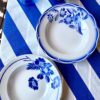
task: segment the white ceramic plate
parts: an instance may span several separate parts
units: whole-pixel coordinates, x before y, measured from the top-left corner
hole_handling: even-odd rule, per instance
[[[98,30],[94,17],[87,11],[83,8],[77,5],[73,4],[62,4],[52,7],[45,12],[41,17],[39,23],[37,27],[37,37],[40,45],[44,51],[45,53],[46,51],[47,55],[56,61],[64,63],[69,63],[78,62],[82,60],[87,58],[95,49],[97,45],[99,35]]]
[[[60,100],[61,95],[62,91],[62,85],[60,76],[57,70],[53,64],[48,60],[42,57],[37,56],[33,55],[23,55],[25,56],[21,56],[12,61],[6,66],[4,68],[1,73],[2,73],[0,77],[0,94],[1,98],[0,100]]]

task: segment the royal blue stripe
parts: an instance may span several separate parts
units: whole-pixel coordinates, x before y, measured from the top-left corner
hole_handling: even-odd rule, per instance
[[[4,22],[4,26],[3,30],[5,35],[9,42],[12,48],[16,55],[17,56],[24,54],[31,54],[32,53],[29,48],[25,42],[25,40],[24,40],[16,26],[8,12],[6,12],[6,17]],[[8,53],[10,52],[8,51],[7,51]],[[23,18],[23,20],[22,23],[24,20]]]
[[[65,1],[63,0],[49,0],[49,2],[53,5],[62,4],[60,3],[65,3]]]
[[[93,14],[96,19],[97,22],[99,27],[100,27],[100,5],[95,1],[97,0],[80,0],[88,11]]]
[[[4,66],[4,65],[1,59],[0,60],[0,72]]]
[[[34,4],[30,6],[25,6],[23,5],[19,2],[20,5],[23,10],[28,18],[30,22],[33,26],[35,28],[35,30],[39,19],[41,15],[41,14],[37,8],[35,4]],[[18,1],[19,1],[20,0],[18,0]]]
[[[55,64],[59,67],[58,68],[64,77],[67,83],[71,89],[73,93],[77,99],[78,100],[94,100],[94,98],[88,89],[84,82],[81,78],[74,66],[71,64],[63,64],[57,63]]]
[[[100,54],[96,49],[95,51],[88,59],[88,60],[91,65],[91,66],[94,70],[100,79]]]

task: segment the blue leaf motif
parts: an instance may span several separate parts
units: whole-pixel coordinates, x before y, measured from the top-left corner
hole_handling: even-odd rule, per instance
[[[36,66],[37,65],[39,64],[39,60],[36,59],[35,62]]]
[[[54,74],[53,70],[49,70],[50,75],[53,75]]]
[[[38,82],[34,77],[30,77],[28,81],[29,83],[29,87],[35,90],[38,90]]]
[[[59,23],[63,23],[64,21],[65,20],[60,20]]]
[[[28,66],[27,69],[28,70],[39,70],[40,69],[39,66],[38,67],[35,63],[34,65],[34,61],[33,63],[30,63],[26,66]]]
[[[49,83],[50,82],[50,78],[47,76],[45,76],[46,81]]]
[[[66,11],[65,8],[61,8],[60,12],[60,16],[63,17],[66,15]]]
[[[83,20],[86,20],[88,18],[88,14],[87,13],[84,9],[80,8],[78,8],[78,10],[80,13]]]
[[[54,89],[58,88],[60,85],[60,78],[58,76],[54,78],[52,84],[51,82],[51,87]]]
[[[75,23],[80,21],[81,20],[80,15],[80,13],[77,13],[74,17],[73,19]]]
[[[84,20],[88,18],[88,15],[85,15],[83,18]]]
[[[74,29],[76,27],[73,25],[69,25],[69,27]]]
[[[39,60],[40,62],[44,62],[46,61],[42,58],[38,58],[37,60]]]
[[[49,22],[53,22],[53,15],[51,14],[46,15],[48,16],[48,18]]]
[[[36,77],[39,79],[43,79],[43,75],[41,74],[40,74]]]
[[[77,31],[82,35],[83,35],[80,24],[78,26],[78,30]]]
[[[44,63],[44,65],[45,67],[50,68],[52,65],[49,63]]]

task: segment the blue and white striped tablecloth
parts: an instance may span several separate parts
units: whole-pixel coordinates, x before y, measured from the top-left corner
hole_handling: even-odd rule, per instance
[[[7,10],[6,12],[3,30],[3,34],[1,43],[0,48],[0,71],[11,59],[24,54],[36,54],[44,56],[47,56],[42,52],[41,48],[40,48],[36,38],[36,26],[39,18],[44,11],[53,5],[55,5],[59,3],[64,3],[64,1],[62,0],[40,0],[32,6],[25,6],[21,4],[17,1],[19,0],[8,0]],[[96,49],[94,53],[86,60],[82,62],[68,65],[58,64],[57,65],[59,69],[63,75],[65,79],[68,86],[69,91],[67,93],[67,98],[64,98],[68,100],[92,100],[97,99],[95,100],[100,100],[100,56],[99,49]],[[79,3],[79,1],[77,0],[65,0],[68,1],[73,1],[77,3]]]

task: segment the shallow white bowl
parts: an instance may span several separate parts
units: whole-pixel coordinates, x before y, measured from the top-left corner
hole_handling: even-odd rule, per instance
[[[99,36],[98,28],[96,22],[94,18],[88,11],[81,7],[75,4],[61,4],[50,8],[42,15],[39,21],[37,28],[37,36],[39,43],[41,47],[44,51],[50,57],[54,60],[58,62],[67,63],[72,63],[81,61],[87,58],[95,49],[96,48]]]
[[[21,56],[12,61],[6,66],[4,68],[1,73],[2,73],[0,77],[0,94],[1,98],[0,100],[60,100],[61,95],[62,91],[62,85],[60,76],[57,70],[53,64],[48,60],[42,57],[37,56],[33,55],[23,55],[25,56]]]

